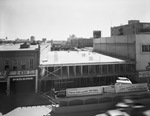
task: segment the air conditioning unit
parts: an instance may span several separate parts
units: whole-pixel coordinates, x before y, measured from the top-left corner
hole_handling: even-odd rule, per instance
[[[26,43],[24,43],[20,45],[20,49],[29,48],[30,46],[30,44]]]

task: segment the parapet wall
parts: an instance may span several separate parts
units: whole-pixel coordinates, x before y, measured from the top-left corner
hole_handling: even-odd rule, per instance
[[[95,39],[93,41],[93,50],[97,52],[102,53],[109,55],[114,56],[125,58],[127,58],[133,60],[135,59],[135,35],[126,35],[124,36],[117,36],[107,37]]]

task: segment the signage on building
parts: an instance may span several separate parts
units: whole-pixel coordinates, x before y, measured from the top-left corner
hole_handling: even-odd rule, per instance
[[[59,97],[66,97],[66,91],[62,91],[64,90],[60,91],[56,91],[56,96]]]
[[[77,96],[90,95],[99,94],[103,94],[103,87],[87,87],[83,88],[79,88],[67,89],[66,91],[66,95],[67,97],[72,96]]]
[[[131,84],[117,85],[116,88],[116,93],[128,92],[139,91],[148,91],[148,88],[147,83],[142,83],[138,84]]]
[[[112,85],[108,86],[103,86],[103,92],[106,93],[115,93],[115,85]]]
[[[139,73],[139,77],[150,77],[150,71],[142,71],[140,72]]]
[[[19,77],[17,78],[13,78],[12,81],[22,81],[29,80],[33,80],[33,77]]]
[[[14,76],[21,75],[34,75],[36,71],[34,70],[25,70],[21,71],[12,71],[8,74],[11,75],[16,75]]]
[[[5,78],[6,74],[6,71],[2,71],[4,72],[0,72],[0,78]]]

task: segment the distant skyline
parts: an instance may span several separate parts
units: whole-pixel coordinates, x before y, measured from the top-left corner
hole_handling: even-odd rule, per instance
[[[150,6],[149,8],[150,0],[0,0],[0,38],[8,37],[8,39],[13,40],[17,38],[27,39],[31,37],[31,36],[35,36],[37,41],[43,38],[47,38],[47,40],[66,40],[70,35],[74,34],[78,37],[89,38],[93,36],[93,30],[102,30],[102,37],[106,37],[110,36],[110,27],[117,26],[127,24],[129,20],[140,20],[140,22],[150,22]]]

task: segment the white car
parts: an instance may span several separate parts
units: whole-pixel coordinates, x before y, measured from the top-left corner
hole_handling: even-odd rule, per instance
[[[132,84],[132,83],[128,78],[124,77],[118,77],[118,79],[116,81],[115,85],[130,84]]]
[[[100,114],[94,115],[97,116],[130,116],[128,113],[124,112],[121,111],[116,109],[117,110],[108,110],[107,112]]]

